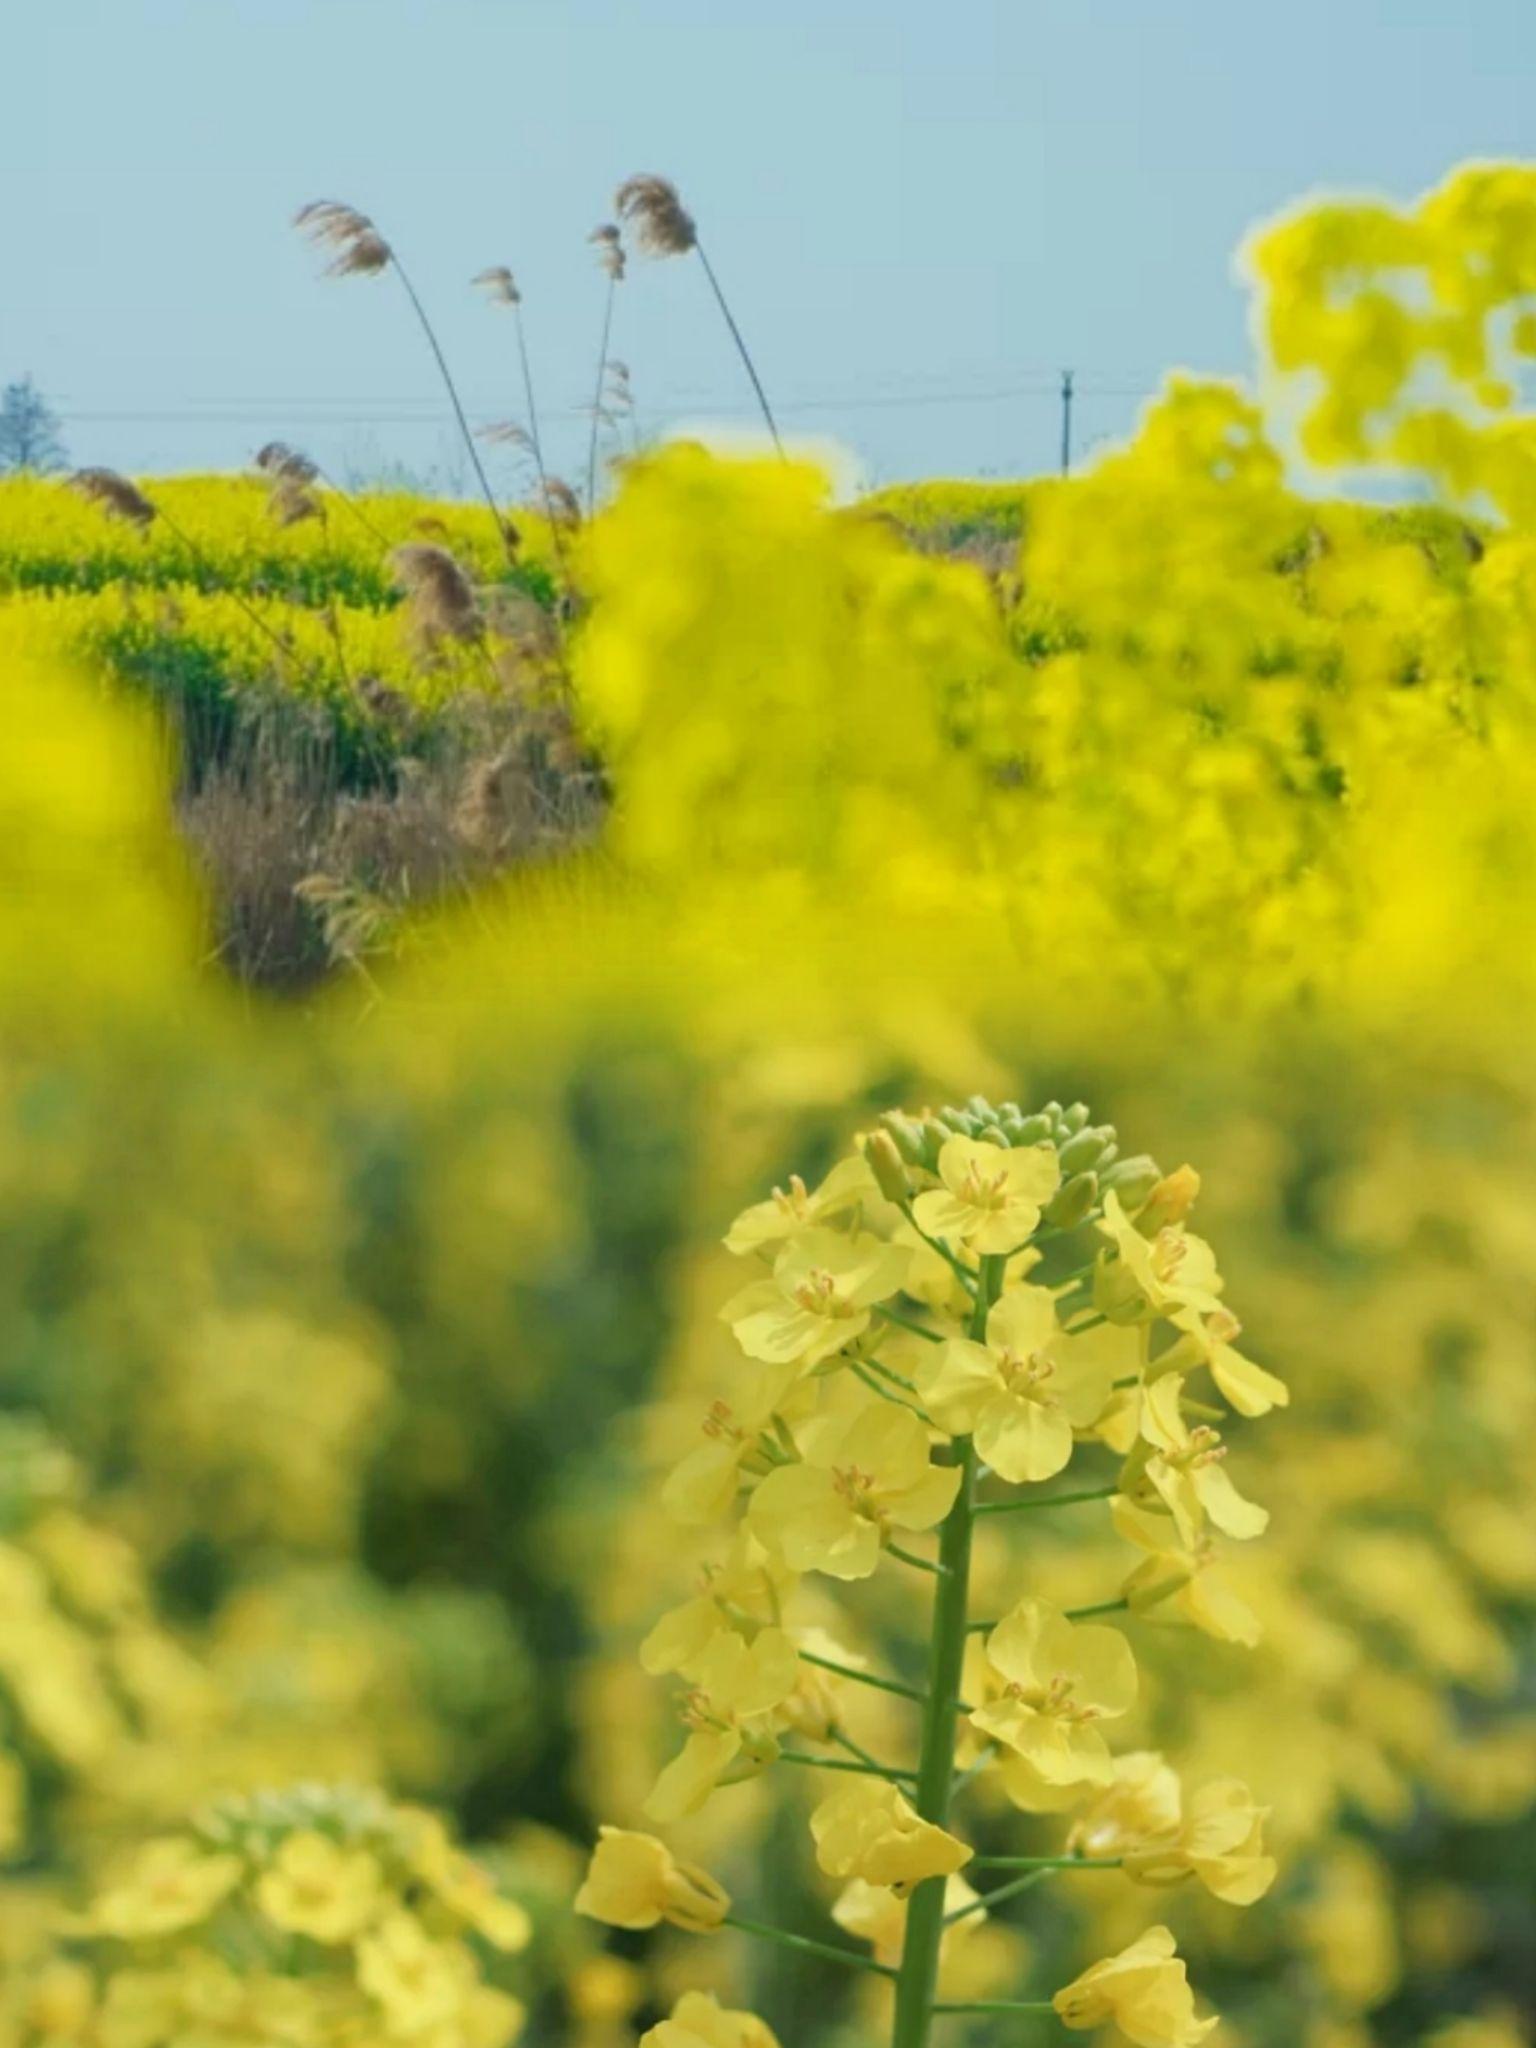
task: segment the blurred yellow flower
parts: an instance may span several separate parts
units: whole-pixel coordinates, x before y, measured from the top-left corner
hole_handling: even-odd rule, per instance
[[[346,1848],[315,1830],[293,1832],[279,1844],[271,1863],[258,1877],[253,1891],[259,1908],[275,1926],[326,1943],[351,1941],[378,1913],[383,1897],[381,1873],[375,1857],[366,1850]]]
[[[777,2038],[763,2022],[748,2012],[724,2009],[710,1993],[686,1992],[677,2002],[670,2017],[641,2035],[639,2048],[779,2048]]]
[[[127,1940],[170,1934],[203,1922],[233,1892],[245,1873],[241,1858],[233,1854],[209,1853],[183,1837],[167,1837],[146,1843],[120,1877],[96,1896],[86,1921],[92,1931]]]

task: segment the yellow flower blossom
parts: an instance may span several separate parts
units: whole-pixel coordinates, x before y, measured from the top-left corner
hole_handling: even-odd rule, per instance
[[[782,1562],[770,1556],[748,1527],[738,1527],[724,1562],[703,1567],[700,1592],[662,1613],[640,1646],[639,1660],[644,1671],[654,1676],[678,1671],[692,1677],[697,1661],[717,1634],[742,1622],[764,1626],[773,1624],[797,1578]]]
[[[908,1900],[893,1889],[857,1877],[848,1884],[832,1906],[832,1919],[846,1931],[871,1944],[875,1960],[891,1968],[900,1964],[908,1912]],[[941,1966],[949,1960],[950,1951],[984,1928],[988,1915],[978,1908],[945,1929],[940,1948]],[[957,1873],[946,1878],[943,1911],[949,1915],[974,1907],[978,1895],[970,1884]]]
[[[576,1911],[610,1925],[631,1929],[651,1928],[663,1920],[693,1933],[717,1930],[730,1908],[730,1897],[721,1885],[697,1865],[677,1862],[666,1845],[653,1836],[602,1826],[585,1879],[574,1900]]]
[[[906,1891],[928,1877],[952,1875],[970,1861],[974,1851],[947,1831],[922,1819],[898,1787],[874,1778],[862,1778],[830,1795],[812,1812],[811,1825],[819,1867],[831,1877],[864,1879],[867,1883]]]
[[[1133,1611],[1161,1613],[1166,1609],[1216,1639],[1251,1647],[1261,1638],[1258,1618],[1231,1582],[1208,1533],[1186,1546],[1170,1516],[1119,1496],[1111,1505],[1112,1520],[1118,1533],[1148,1555],[1125,1579],[1123,1590]]]
[[[894,1404],[874,1399],[837,1433],[818,1437],[804,1461],[774,1469],[757,1487],[748,1510],[749,1526],[765,1547],[795,1571],[819,1571],[847,1580],[867,1577],[875,1570],[881,1547],[892,1528],[911,1531],[930,1528],[947,1514],[960,1484],[960,1469],[930,1463],[928,1432],[913,1412]]]
[[[1126,1215],[1113,1188],[1106,1193],[1100,1231],[1112,1241],[1115,1255],[1102,1251],[1094,1269],[1093,1284],[1095,1306],[1113,1321],[1132,1323],[1190,1308],[1209,1313],[1218,1309],[1223,1286],[1210,1245],[1175,1222],[1163,1224],[1149,1240]]]
[[[741,1212],[723,1242],[727,1250],[740,1255],[800,1234],[809,1226],[830,1222],[847,1214],[865,1200],[874,1199],[878,1193],[872,1171],[863,1156],[857,1154],[838,1162],[814,1191],[809,1191],[798,1175],[791,1175],[787,1189],[775,1188],[770,1198]]]
[[[670,2017],[647,2031],[640,2039],[639,2048],[780,2048],[776,2037],[767,2025],[749,2012],[724,2009],[710,1993],[687,1992],[677,2002]]]
[[[1078,1816],[1067,1838],[1068,1851],[1091,1857],[1115,1857],[1124,1854],[1129,1846],[1171,1834],[1178,1827],[1182,1812],[1182,1792],[1178,1775],[1156,1751],[1127,1752],[1114,1758],[1110,1782]]]
[[[1234,1348],[1242,1329],[1238,1319],[1222,1306],[1203,1315],[1195,1308],[1176,1309],[1169,1318],[1184,1334],[1158,1361],[1161,1370],[1188,1370],[1196,1363],[1205,1364],[1221,1394],[1237,1412],[1252,1419],[1289,1404],[1289,1391],[1283,1381]]]
[[[1039,1224],[1041,1212],[1060,1186],[1060,1165],[1051,1145],[1004,1148],[958,1134],[946,1140],[938,1155],[938,1173],[943,1187],[918,1194],[913,1205],[913,1216],[920,1230],[956,1249],[964,1248],[978,1256],[1009,1254],[1024,1245]]]
[[[1158,1838],[1127,1842],[1123,1850],[1127,1872],[1147,1883],[1166,1884],[1194,1875],[1214,1896],[1230,1904],[1247,1905],[1262,1897],[1274,1882],[1277,1866],[1263,1848],[1263,1831],[1268,1809],[1257,1807],[1248,1788],[1234,1777],[1212,1781],[1193,1794],[1176,1826]]]
[[[1116,1629],[1096,1624],[1074,1624],[1045,1602],[1026,1598],[989,1633],[986,1645],[988,1661],[1004,1682],[1000,1697],[973,1710],[971,1725],[1023,1755],[1048,1784],[1108,1783],[1111,1775],[1110,1755],[1098,1724],[1129,1712],[1137,1693],[1137,1673],[1130,1646]]]
[[[490,1872],[458,1848],[444,1825],[434,1816],[427,1816],[413,1859],[415,1867],[442,1905],[491,1945],[506,1954],[525,1950],[532,1937],[532,1923],[526,1910],[516,1901],[500,1893]]]
[[[1075,1430],[1093,1426],[1109,1400],[1113,1380],[1134,1362],[1135,1335],[1106,1326],[1074,1338],[1060,1328],[1054,1298],[1046,1289],[1026,1284],[1010,1290],[988,1312],[985,1344],[962,1338],[926,1348],[916,1370],[916,1384],[928,1411],[943,1428],[955,1434],[973,1434],[978,1455],[1004,1479],[1014,1483],[1041,1481],[1060,1472],[1071,1459]]]
[[[206,1920],[240,1882],[245,1870],[240,1856],[206,1852],[194,1842],[181,1837],[163,1837],[145,1844],[122,1876],[94,1899],[88,1915],[88,1925],[95,1932],[130,1941],[177,1932]]]
[[[873,1305],[900,1290],[912,1256],[906,1249],[864,1232],[848,1235],[820,1226],[803,1230],[784,1244],[776,1258],[771,1278],[749,1284],[720,1310],[747,1356],[771,1365],[794,1363],[808,1369],[849,1344],[869,1327]]]
[[[323,1943],[350,1942],[379,1912],[382,1896],[381,1872],[376,1858],[365,1849],[348,1849],[315,1830],[301,1830],[287,1836],[278,1846],[269,1866],[261,1872],[255,1886],[255,1900],[266,1918],[276,1926]]]
[[[1176,1956],[1174,1937],[1165,1926],[1152,1927],[1121,1953],[1095,1964],[1054,1995],[1053,2004],[1066,2026],[1084,2030],[1112,2020],[1138,2048],[1191,2048],[1217,2025],[1214,2017],[1197,2021],[1183,1961]]]
[[[1183,1376],[1170,1372],[1144,1388],[1141,1415],[1141,1435],[1155,1447],[1146,1464],[1146,1475],[1171,1511],[1184,1545],[1195,1544],[1207,1519],[1226,1535],[1243,1541],[1260,1535],[1269,1523],[1268,1511],[1239,1494],[1224,1467],[1225,1448],[1217,1431],[1203,1423],[1191,1429],[1182,1415]]]
[[[738,1758],[750,1763],[765,1763],[774,1752],[770,1717],[796,1687],[798,1668],[794,1644],[781,1629],[764,1629],[751,1644],[729,1631],[714,1637],[698,1660],[692,1687],[683,1700],[684,1719],[691,1731],[681,1753],[665,1767],[643,1807],[649,1818],[670,1822],[700,1808]]]
[[[358,1941],[356,1949],[357,1980],[362,1989],[380,2006],[390,2032],[416,2036],[449,2027],[457,2018],[474,1981],[466,1952],[457,1944],[432,1938],[413,1914],[398,1908]]]
[[[798,1401],[791,1396],[801,1371],[797,1362],[769,1369],[760,1375],[759,1384],[744,1397],[731,1400],[717,1397],[706,1413],[702,1426],[706,1441],[687,1454],[669,1476],[662,1490],[662,1503],[675,1520],[686,1525],[703,1525],[722,1518],[734,1502],[745,1466],[759,1456],[759,1437],[777,1412],[793,1417],[805,1411],[808,1399],[814,1404],[814,1387],[807,1383]]]

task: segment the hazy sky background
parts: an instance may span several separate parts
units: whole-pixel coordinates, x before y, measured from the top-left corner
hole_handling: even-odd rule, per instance
[[[1168,366],[1240,372],[1249,356],[1232,254],[1248,224],[1320,185],[1413,194],[1466,156],[1536,151],[1536,4],[1528,0],[713,0],[39,0],[7,25],[0,272],[0,381],[30,370],[63,412],[73,459],[141,471],[240,465],[264,438],[291,438],[340,469],[441,466],[452,452],[430,363],[390,278],[325,282],[288,218],[308,198],[336,196],[371,212],[414,270],[478,419],[518,412],[511,325],[468,291],[471,272],[504,261],[518,273],[557,467],[579,473],[603,288],[584,240],[626,172],[659,169],[681,184],[789,429],[832,437],[856,451],[871,476],[1029,472],[1055,462],[1059,368],[1076,369],[1080,446],[1123,432]],[[701,421],[751,424],[751,401],[696,264],[635,262],[621,294],[614,351],[630,364],[645,431]]]

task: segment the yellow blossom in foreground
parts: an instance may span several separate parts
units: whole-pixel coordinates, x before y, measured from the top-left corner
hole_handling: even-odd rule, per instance
[[[1054,1995],[1053,2005],[1066,2026],[1083,2030],[1112,2020],[1140,2048],[1190,2048],[1214,2028],[1217,2019],[1197,2020],[1183,1961],[1176,1956],[1174,1936],[1166,1927],[1156,1925],[1118,1955],[1095,1964]]]
[[[960,1485],[960,1469],[930,1463],[928,1431],[911,1410],[875,1399],[838,1432],[818,1437],[805,1461],[775,1469],[759,1484],[749,1507],[749,1525],[762,1544],[795,1571],[820,1571],[848,1581],[871,1575],[889,1529],[924,1530],[943,1520]]]
[[[693,1686],[684,1700],[684,1717],[692,1731],[681,1753],[662,1772],[643,1807],[649,1818],[673,1821],[701,1807],[732,1765],[745,1753],[747,1761],[766,1762],[774,1750],[769,1718],[796,1686],[798,1667],[794,1644],[781,1629],[765,1629],[749,1644],[740,1636],[726,1631],[713,1639],[699,1659]]]
[[[798,1175],[791,1175],[788,1189],[775,1188],[770,1198],[750,1207],[737,1217],[724,1241],[726,1249],[740,1255],[797,1235],[809,1226],[829,1222],[878,1195],[873,1173],[861,1154],[840,1160],[813,1192],[808,1190]]]
[[[863,1232],[848,1236],[824,1227],[812,1227],[786,1242],[777,1257],[771,1278],[755,1282],[738,1292],[720,1311],[748,1356],[769,1364],[797,1363],[809,1369],[862,1334],[870,1323],[872,1306],[900,1290],[912,1256],[905,1248]]]
[[[664,1843],[650,1835],[603,1826],[585,1879],[574,1900],[576,1910],[606,1924],[631,1929],[651,1928],[663,1920],[692,1932],[709,1932],[719,1927],[731,1905],[725,1889],[697,1865],[678,1863]]]
[[[1131,1649],[1119,1631],[1103,1625],[1070,1623],[1059,1611],[1038,1600],[1025,1599],[997,1624],[986,1640],[987,1658],[1004,1683],[999,1697],[972,1711],[972,1726],[1021,1754],[1048,1784],[1108,1783],[1112,1774],[1109,1753],[1098,1723],[1126,1714],[1137,1696],[1137,1673]]]
[[[1136,1322],[1190,1308],[1209,1313],[1219,1308],[1222,1283],[1210,1245],[1176,1223],[1165,1223],[1149,1240],[1126,1215],[1114,1189],[1106,1193],[1100,1231],[1113,1242],[1115,1256],[1102,1252],[1094,1271],[1094,1304],[1113,1321]]]
[[[263,1871],[255,1886],[255,1899],[265,1917],[278,1927],[323,1943],[349,1942],[377,1914],[381,1898],[381,1873],[376,1859],[366,1850],[349,1850],[312,1829],[291,1834],[278,1847],[270,1867]]]
[[[1169,1507],[1185,1545],[1196,1542],[1207,1518],[1227,1535],[1244,1540],[1259,1536],[1269,1524],[1268,1510],[1240,1496],[1224,1467],[1225,1448],[1218,1433],[1204,1423],[1191,1429],[1181,1413],[1182,1377],[1174,1372],[1153,1381],[1143,1392],[1140,1433],[1155,1449],[1146,1466],[1147,1476]]]
[[[917,1226],[930,1237],[981,1256],[1006,1254],[1021,1248],[1040,1222],[1041,1212],[1060,1186],[1060,1164],[1051,1145],[1004,1148],[957,1134],[945,1142],[938,1155],[938,1173],[943,1187],[918,1194],[912,1208]]]
[[[231,1854],[208,1854],[186,1839],[168,1837],[146,1843],[122,1877],[99,1895],[89,1911],[90,1931],[128,1940],[170,1934],[205,1920],[239,1883],[244,1872],[241,1858]]]
[[[724,2009],[711,1994],[689,1991],[678,2000],[670,2017],[644,2033],[638,2048],[780,2048],[777,2038],[764,2023],[749,2012]]]
[[[927,1877],[952,1875],[971,1859],[973,1851],[953,1835],[921,1818],[903,1794],[893,1785],[874,1779],[862,1779],[828,1796],[814,1811],[810,1821],[819,1867],[831,1877],[864,1879],[869,1884],[907,1890]]]
[[[1134,1367],[1136,1337],[1107,1325],[1078,1338],[1067,1335],[1058,1322],[1054,1297],[1045,1289],[1025,1284],[1008,1291],[988,1312],[984,1345],[964,1338],[925,1348],[916,1368],[916,1382],[927,1410],[944,1429],[956,1434],[973,1434],[978,1453],[1002,1478],[1014,1484],[1044,1480],[1063,1470],[1071,1458],[1075,1430],[1093,1426],[1106,1406],[1114,1378]]]

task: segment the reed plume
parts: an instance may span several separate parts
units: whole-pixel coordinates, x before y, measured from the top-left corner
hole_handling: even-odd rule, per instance
[[[157,518],[189,556],[208,589],[223,588],[219,573],[190,533],[123,475],[106,467],[89,467],[73,473],[65,482],[65,486],[112,517],[123,519],[146,535]],[[276,649],[285,663],[291,651],[289,644],[238,591],[228,586],[226,594]]]
[[[336,251],[325,272],[329,276],[370,275],[392,268],[409,301],[437,365],[478,483],[510,563],[514,559],[494,496],[471,431],[461,397],[437,335],[415,286],[396,252],[366,215],[337,201],[318,201],[301,208],[293,223],[321,248]]]
[[[281,440],[266,442],[253,459],[253,466],[270,483],[269,510],[280,525],[294,524],[295,519],[325,514],[325,504],[310,488],[318,482],[334,496],[382,548],[389,545],[387,536],[372,521],[353,497],[308,455]],[[313,510],[301,509],[306,499],[313,499]]]
[[[550,481],[546,464],[522,311],[522,295],[511,270],[503,265],[483,269],[470,282],[487,293],[490,304],[507,307],[512,311],[529,429],[522,439],[533,459],[539,482],[541,499],[548,504]],[[486,431],[484,438],[516,441],[516,433],[499,429]],[[552,536],[563,572],[566,567],[562,541],[557,529]]]
[[[105,468],[95,467],[78,470],[68,479],[67,486],[89,502],[97,505],[111,516],[119,518],[146,532],[159,514],[158,509],[133,483],[116,472]]]
[[[607,279],[595,391],[593,402],[588,457],[587,488],[587,510],[589,519],[595,511],[597,459],[600,427],[604,417],[611,334],[617,286],[625,277],[626,259],[620,228],[612,223],[602,223],[591,233],[589,241],[596,245],[599,265]]]
[[[475,589],[461,565],[446,547],[422,541],[399,545],[388,555],[388,564],[409,605],[412,622],[426,647],[435,648],[447,639],[466,644],[482,639],[483,618]]]
[[[621,221],[629,226],[640,249],[649,256],[664,257],[696,252],[750,381],[776,451],[783,459],[784,449],[761,379],[698,233],[696,223],[684,207],[676,187],[668,179],[654,174],[637,174],[621,183],[615,197],[615,209]]]

